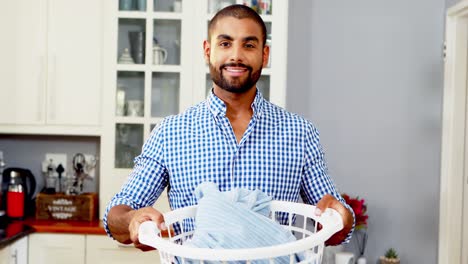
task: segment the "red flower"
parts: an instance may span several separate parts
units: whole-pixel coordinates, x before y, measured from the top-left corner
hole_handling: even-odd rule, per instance
[[[342,194],[342,196],[346,202],[353,210],[355,214],[355,228],[356,230],[366,228],[367,226],[367,221],[368,217],[367,212],[367,206],[364,199],[359,199],[359,197],[350,197],[350,196],[346,194]]]

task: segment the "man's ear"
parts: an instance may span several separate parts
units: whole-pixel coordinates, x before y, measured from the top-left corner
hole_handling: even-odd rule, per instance
[[[210,48],[211,50],[210,43],[206,40],[205,39],[203,43],[204,55],[205,61],[208,65],[209,64],[210,58]]]
[[[264,68],[268,65],[269,59],[270,47],[266,45],[265,45],[263,49],[263,55],[262,53],[263,59],[263,63],[262,67]]]

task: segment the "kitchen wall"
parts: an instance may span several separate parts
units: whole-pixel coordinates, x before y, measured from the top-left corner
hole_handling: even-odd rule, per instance
[[[99,156],[99,137],[54,136],[28,135],[8,135],[0,134],[0,149],[4,154],[4,161],[8,167],[16,167],[27,168],[31,170],[38,182],[37,191],[41,190],[44,185],[44,178],[41,172],[41,164],[45,159],[45,153],[59,153],[67,155],[67,164],[66,168],[69,175],[72,175],[72,158],[77,153],[89,154]],[[84,186],[84,191],[98,191],[97,180],[92,181],[86,180]],[[100,177],[97,173],[96,178]]]
[[[340,191],[366,199],[369,215],[368,240],[366,252],[368,263],[377,263],[377,259],[390,247],[395,247],[400,254],[402,263],[437,263],[439,203],[439,184],[443,74],[442,52],[444,28],[445,4],[443,0],[388,1],[378,0],[339,1],[335,0],[322,1],[290,0],[289,20],[287,108],[312,120],[319,129],[329,165],[329,170]],[[457,1],[446,1],[448,5]]]
[[[446,8],[448,8],[462,1],[463,0],[445,0],[446,6]]]

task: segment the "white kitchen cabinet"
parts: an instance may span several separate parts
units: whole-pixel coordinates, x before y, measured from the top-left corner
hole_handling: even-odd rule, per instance
[[[143,252],[132,245],[124,245],[117,242],[105,235],[66,234],[35,233],[29,236],[29,263],[34,264],[105,264],[112,263],[117,264],[132,263],[136,264],[159,263],[159,256],[157,251]],[[14,263],[15,264],[25,264],[28,262],[22,262]],[[22,256],[27,256],[26,251]],[[1,250],[0,256],[4,253]]]
[[[156,264],[160,263],[159,259],[159,255],[157,251],[152,251],[144,252],[136,248],[132,245],[124,245],[119,243],[104,235],[86,235],[86,264],[106,264],[110,263],[117,264],[124,264],[128,263],[137,264],[143,264],[152,263]]]
[[[28,264],[28,237],[24,237],[20,239],[0,250],[0,264]]]
[[[88,0],[79,1],[67,0],[16,0],[3,2],[0,11],[0,31],[3,37],[2,46],[0,50],[0,81],[0,132],[5,133],[99,135],[101,122],[102,30],[102,13],[104,1]]]
[[[134,157],[140,153],[142,145],[149,136],[151,131],[165,116],[180,113],[192,105],[204,100],[211,85],[208,68],[203,57],[203,41],[207,35],[207,25],[216,10],[227,2],[243,4],[244,0],[205,0],[201,1],[149,0],[140,10],[138,6],[126,8],[115,1],[106,2],[104,21],[104,41],[106,49],[103,54],[104,67],[103,82],[104,91],[103,102],[103,128],[101,140],[100,215],[102,217],[106,206],[111,198],[120,188],[130,174]],[[280,106],[285,107],[286,80],[288,0],[272,0],[271,12],[261,15],[267,26],[269,38],[268,44],[272,44],[270,66],[264,69],[258,86],[265,98]],[[130,64],[119,59],[124,55],[132,55],[132,48],[137,46],[130,41],[131,32],[144,32],[143,45],[144,56]],[[155,207],[163,211],[169,209],[167,205],[167,194]],[[161,63],[161,54],[159,46],[166,50],[167,59]],[[152,49],[159,49],[155,54]]]
[[[29,235],[29,252],[28,256],[30,264],[85,264],[85,235],[71,234],[60,234],[38,233]]]
[[[0,250],[0,264],[3,264],[8,263],[10,255],[9,252],[9,246],[7,246],[1,249]]]

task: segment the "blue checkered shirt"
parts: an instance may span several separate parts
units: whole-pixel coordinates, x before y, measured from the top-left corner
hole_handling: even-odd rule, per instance
[[[327,172],[327,168],[317,129],[308,121],[298,115],[290,113],[264,99],[259,91],[252,104],[253,116],[239,144],[226,115],[226,106],[223,101],[211,93],[205,101],[178,115],[167,117],[154,129],[143,147],[142,152],[135,160],[135,165],[128,181],[113,198],[107,208],[103,220],[106,231],[110,234],[107,224],[107,213],[112,206],[124,204],[136,209],[153,205],[163,191],[167,186],[170,205],[173,210],[196,204],[194,189],[202,182],[209,181],[216,182],[222,192],[238,187],[252,190],[259,189],[278,200],[298,202],[300,196],[305,203],[315,204],[326,194],[331,194],[349,208],[335,187]]]

